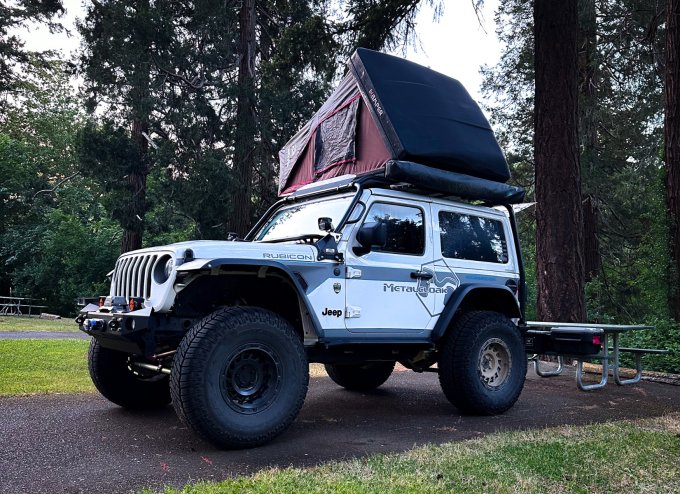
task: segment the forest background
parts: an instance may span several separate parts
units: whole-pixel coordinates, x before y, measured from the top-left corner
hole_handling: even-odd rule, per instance
[[[225,239],[230,232],[243,234],[276,198],[277,151],[318,108],[343,74],[347,57],[357,47],[390,50],[416,42],[415,16],[424,3],[442,12],[443,0],[346,0],[342,3],[320,0],[179,0],[94,0],[84,2],[86,15],[76,26],[83,40],[77,55],[68,61],[54,52],[30,53],[11,30],[35,21],[60,31],[61,0],[21,0],[0,3],[0,294],[43,298],[50,311],[65,315],[74,314],[76,298],[108,292],[106,277],[121,251],[191,239]],[[588,322],[654,324],[658,329],[629,343],[676,350],[672,355],[655,358],[655,368],[680,372],[680,330],[676,321],[677,275],[673,258],[673,216],[669,214],[664,139],[667,2],[660,0],[579,0],[574,35],[577,49],[578,153],[581,213],[580,232],[561,232],[577,240],[585,284],[573,294],[582,301]],[[532,0],[502,0],[496,16],[497,34],[503,46],[499,63],[483,68],[485,107],[513,171],[513,183],[526,187],[531,201],[536,198],[535,127],[535,6]],[[546,317],[538,294],[537,243],[549,233],[531,207],[520,214],[521,237],[529,281],[528,318]],[[77,91],[71,81],[75,76],[84,82]],[[552,253],[558,264],[563,253]],[[573,290],[555,285],[554,291]]]

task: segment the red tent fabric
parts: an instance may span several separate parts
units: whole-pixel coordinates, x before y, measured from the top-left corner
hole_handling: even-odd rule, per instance
[[[283,195],[291,193],[301,186],[317,181],[348,174],[359,174],[377,169],[391,156],[375,123],[361,96],[354,77],[348,75],[314,116],[280,152],[281,169],[279,194]]]

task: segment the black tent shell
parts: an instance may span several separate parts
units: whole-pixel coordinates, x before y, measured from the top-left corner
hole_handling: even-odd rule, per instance
[[[350,69],[370,110],[392,152],[393,159],[410,161],[504,183],[510,178],[510,173],[503,153],[484,114],[460,82],[428,68],[400,58],[360,48],[351,56]]]
[[[459,82],[440,73],[400,58],[361,48],[350,57],[348,74],[314,116],[280,151],[279,194],[287,194],[306,184],[346,174],[360,175],[386,169],[389,161],[411,162],[422,166],[408,168],[410,172],[431,169],[440,171],[437,176],[453,171],[451,178],[464,176],[480,179],[480,184],[504,184],[510,177],[508,165],[489,124],[479,107]]]

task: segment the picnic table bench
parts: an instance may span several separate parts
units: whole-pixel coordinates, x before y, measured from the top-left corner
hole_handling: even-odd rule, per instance
[[[621,325],[599,324],[571,323],[527,322],[526,324],[530,331],[542,333],[569,328],[586,331],[601,335],[601,352],[589,355],[571,355],[567,353],[559,354],[557,368],[553,370],[545,370],[540,368],[540,355],[531,356],[536,374],[541,377],[552,377],[560,375],[564,368],[564,358],[571,358],[577,361],[576,374],[576,381],[578,388],[584,391],[599,389],[607,386],[610,368],[617,385],[625,385],[638,383],[642,376],[642,356],[649,354],[669,354],[668,350],[656,349],[619,347],[619,338],[621,334],[634,331],[654,329],[654,326],[640,325]],[[602,362],[600,381],[590,384],[584,384],[583,379],[583,363],[588,360],[598,360]],[[628,353],[634,356],[636,365],[634,378],[624,379],[620,376],[620,353]],[[609,345],[610,336],[612,345]]]

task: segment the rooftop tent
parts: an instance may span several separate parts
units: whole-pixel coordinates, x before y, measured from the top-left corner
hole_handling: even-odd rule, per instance
[[[348,73],[317,113],[279,152],[280,164],[279,194],[287,194],[308,183],[347,174],[361,174],[384,168],[389,160],[403,160],[442,170],[502,183],[510,178],[508,166],[489,124],[478,106],[459,82],[432,70],[400,58],[365,49],[358,49],[350,59]]]

